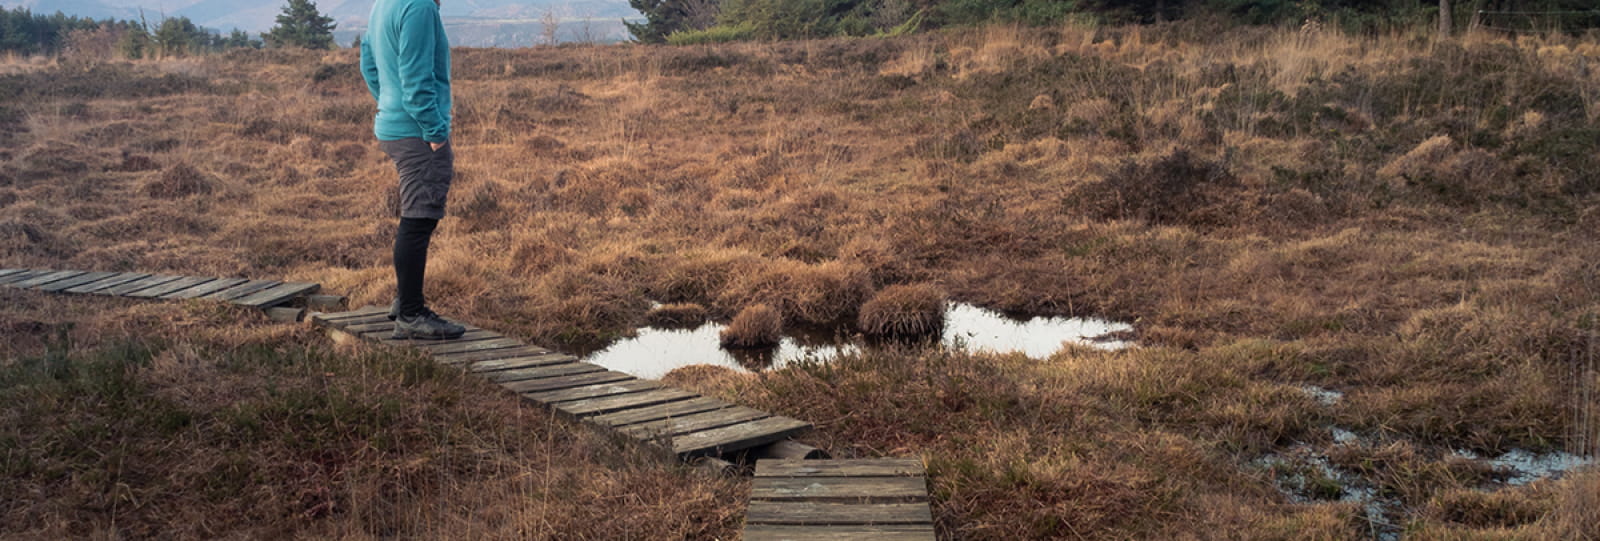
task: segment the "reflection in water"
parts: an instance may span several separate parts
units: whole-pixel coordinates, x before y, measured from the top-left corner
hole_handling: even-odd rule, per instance
[[[951,303],[947,311],[942,343],[948,347],[963,347],[973,351],[1020,352],[1031,358],[1042,359],[1060,350],[1065,342],[1088,343],[1106,349],[1120,349],[1130,345],[1122,341],[1099,341],[1094,339],[1110,334],[1132,330],[1130,325],[1095,319],[1050,317],[1036,317],[1023,322],[998,313],[968,304]]]
[[[718,323],[707,323],[691,330],[681,329],[639,328],[635,337],[621,340],[586,357],[586,361],[644,378],[658,378],[679,367],[697,364],[721,366],[744,372],[779,367],[805,359],[824,361],[863,348],[860,342],[838,332],[791,329],[776,348],[752,350],[727,350],[720,347],[719,336],[725,325]],[[952,303],[947,311],[946,327],[940,341],[944,346],[978,351],[1019,352],[1034,358],[1043,358],[1058,351],[1065,342],[1084,343],[1107,349],[1118,349],[1130,345],[1122,341],[1098,341],[1097,337],[1132,329],[1129,325],[1090,319],[1038,318],[1021,321],[970,305]]]

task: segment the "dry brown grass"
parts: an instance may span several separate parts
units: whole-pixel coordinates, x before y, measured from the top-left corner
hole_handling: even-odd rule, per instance
[[[915,337],[936,333],[943,329],[947,298],[945,293],[936,286],[928,284],[890,286],[880,291],[861,307],[857,328],[870,335]]]
[[[732,348],[762,348],[777,345],[782,337],[783,325],[783,316],[776,309],[764,304],[756,304],[741,310],[721,333],[720,337],[722,346]]]
[[[588,47],[460,51],[456,58],[458,181],[433,254],[428,295],[440,311],[556,346],[599,344],[649,320],[652,302],[700,304],[713,319],[762,303],[790,323],[832,323],[860,318],[869,299],[895,284],[938,283],[953,298],[1021,314],[1096,315],[1134,321],[1143,349],[1113,354],[1070,350],[1041,363],[1003,356],[890,351],[757,377],[704,378],[696,384],[744,403],[819,422],[815,443],[847,455],[920,454],[929,458],[941,530],[957,538],[1297,538],[1358,539],[1369,532],[1357,505],[1290,503],[1250,461],[1295,442],[1325,443],[1327,424],[1352,428],[1373,444],[1348,450],[1341,462],[1364,467],[1401,501],[1393,519],[1436,538],[1551,537],[1592,530],[1592,474],[1550,492],[1514,491],[1473,499],[1473,478],[1448,460],[1449,450],[1576,449],[1600,435],[1579,413],[1595,411],[1590,346],[1600,307],[1595,225],[1600,223],[1600,74],[1595,40],[1551,35],[1433,41],[1406,34],[1359,38],[1327,30],[1223,29],[1192,23],[1138,28],[989,28],[889,39],[754,43],[692,48]],[[0,265],[283,277],[316,281],[362,305],[391,298],[392,167],[370,141],[370,104],[352,52],[239,51],[225,57],[154,63],[4,66],[0,87],[18,89],[0,133]],[[1301,384],[1344,391],[1345,401],[1326,409],[1297,392]],[[36,317],[5,319],[8,341],[32,345]],[[517,520],[448,514],[444,522],[494,530]],[[1483,508],[1510,518],[1474,524],[1459,511]],[[736,516],[732,497],[696,518]],[[429,492],[438,501],[474,501],[471,494]],[[116,485],[77,488],[104,499]],[[350,524],[309,521],[298,532]],[[640,516],[683,517],[676,507]],[[109,525],[106,509],[81,515]]]

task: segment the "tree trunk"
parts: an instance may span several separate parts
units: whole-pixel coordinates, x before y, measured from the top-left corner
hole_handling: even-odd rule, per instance
[[[1439,33],[1440,37],[1449,37],[1451,33],[1453,19],[1450,0],[1439,0]]]

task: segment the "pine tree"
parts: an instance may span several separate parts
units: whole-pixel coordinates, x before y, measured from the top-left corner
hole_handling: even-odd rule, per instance
[[[330,49],[335,47],[332,32],[335,26],[332,18],[322,15],[311,0],[290,0],[276,20],[276,26],[261,36],[269,47],[295,46],[313,49]]]

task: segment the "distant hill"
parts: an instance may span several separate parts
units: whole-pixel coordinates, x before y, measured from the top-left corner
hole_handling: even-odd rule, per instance
[[[620,20],[642,18],[625,0],[444,0],[441,7],[453,45],[489,47],[527,46],[536,43],[543,29],[540,19],[549,11],[562,20],[558,36],[563,42],[580,40],[611,41],[627,39],[628,35]],[[22,6],[41,13],[63,12],[70,15],[99,18],[139,19],[141,7],[146,20],[153,22],[165,16],[186,16],[200,26],[223,32],[236,28],[254,33],[264,32],[272,27],[285,2],[278,0],[0,0],[0,6],[11,8]],[[337,24],[335,35],[340,45],[347,45],[365,26],[372,0],[318,0],[319,11],[334,18]]]

